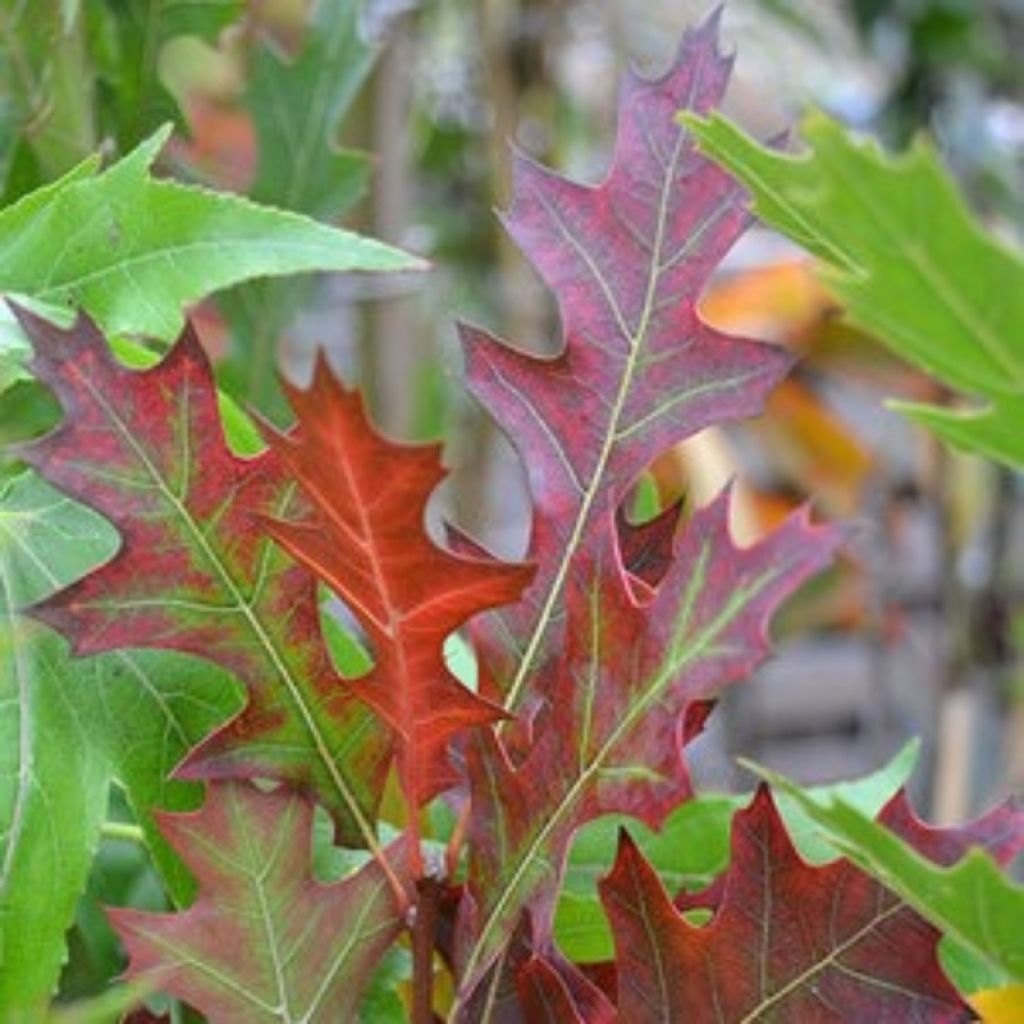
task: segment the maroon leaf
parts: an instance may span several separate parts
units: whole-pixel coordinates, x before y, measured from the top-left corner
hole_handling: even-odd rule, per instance
[[[121,548],[111,561],[33,608],[32,614],[63,632],[79,655],[136,647],[175,650],[207,658],[233,672],[246,685],[249,700],[242,712],[188,755],[177,774],[197,778],[273,777],[315,790],[336,817],[349,842],[374,844],[373,816],[388,763],[388,740],[370,713],[341,682],[332,668],[319,631],[315,579],[281,552],[260,526],[265,517],[301,513],[301,499],[273,452],[242,460],[229,450],[224,440],[209,363],[190,327],[159,365],[140,372],[117,363],[97,329],[83,315],[70,330],[61,330],[23,311],[19,315],[35,349],[32,371],[55,391],[66,417],[54,433],[22,449],[21,455],[55,486],[105,515],[121,533]]]
[[[522,967],[517,976],[517,986],[524,1013],[523,1020],[540,1024],[610,1024],[614,1019],[614,1011],[610,1004],[603,1002],[595,1004],[588,1014],[578,1006],[565,980],[546,959],[534,956]]]
[[[454,554],[437,546],[426,532],[424,517],[428,498],[443,477],[439,445],[409,446],[392,443],[377,435],[367,421],[359,394],[343,390],[321,357],[310,390],[285,389],[298,418],[298,431],[289,437],[267,430],[273,449],[315,507],[316,514],[295,522],[270,522],[270,533],[297,559],[341,595],[364,628],[376,661],[371,673],[349,685],[395,732],[403,788],[415,804],[422,803],[456,780],[445,756],[451,739],[466,729],[501,718],[502,711],[464,688],[446,667],[442,649],[447,636],[478,612],[516,599],[533,573],[528,568]]]
[[[828,562],[841,537],[838,531],[810,526],[804,514],[794,516],[763,542],[749,549],[736,549],[729,537],[727,493],[696,514],[677,539],[673,561],[656,592],[642,605],[625,585],[608,516],[608,543],[586,573],[574,574],[568,582],[568,620],[563,657],[550,665],[550,706],[538,713],[531,750],[522,765],[512,765],[500,741],[487,733],[473,737],[467,758],[471,801],[469,878],[460,910],[462,991],[467,998],[502,952],[524,907],[532,912],[541,950],[550,934],[550,919],[568,844],[579,824],[605,812],[628,813],[657,828],[667,813],[691,793],[682,757],[684,733],[698,729],[707,708],[704,701],[730,682],[745,677],[767,652],[766,624],[777,606],[805,579]]]
[[[530,914],[524,913],[509,941],[503,957],[496,962],[482,984],[477,987],[462,1013],[467,1021],[487,1021],[491,1024],[527,1024],[548,1019],[559,1019],[556,1014],[563,1013],[567,1021],[585,1020],[592,1024],[601,1024],[612,1019],[613,1007],[601,991],[573,965],[552,950],[543,959],[534,954],[535,938]]]
[[[354,1018],[363,991],[380,959],[404,927],[387,874],[377,860],[371,860],[352,876],[332,885],[320,885],[311,876],[312,803],[300,796],[282,791],[262,793],[247,783],[211,784],[204,807],[192,814],[160,814],[160,829],[197,876],[199,896],[188,910],[174,915],[112,909],[108,914],[130,953],[129,978],[152,980],[160,989],[187,1002],[214,1021],[253,1024],[289,1021],[329,1024]]]
[[[510,232],[557,295],[566,343],[559,357],[541,360],[507,347],[478,330],[465,328],[463,338],[471,389],[503,427],[523,457],[535,504],[529,556],[539,570],[523,604],[496,614],[482,630],[491,671],[510,708],[518,708],[534,671],[558,644],[564,622],[563,594],[576,565],[602,537],[608,508],[619,503],[641,471],[664,449],[709,425],[758,413],[768,392],[788,370],[791,357],[773,347],[728,337],[700,322],[695,303],[709,276],[747,223],[742,191],[726,173],[699,154],[675,117],[680,109],[707,111],[722,98],[732,63],[717,52],[717,15],[686,36],[672,69],[653,81],[629,75],[622,92],[618,138],[611,172],[598,187],[586,187],[564,179],[518,155],[514,201],[505,221]]]
[[[732,859],[722,884],[687,900],[688,905],[710,906],[716,913],[706,926],[691,925],[675,907],[653,870],[624,831],[615,867],[599,888],[616,939],[618,975],[618,1019],[624,1022],[656,1020],[822,1022],[861,1020],[965,1021],[973,1016],[941,971],[935,954],[939,933],[898,898],[846,860],[815,868],[801,860],[788,836],[767,788],[762,786],[750,807],[738,813],[733,822]],[[922,852],[956,860],[973,843],[987,845],[996,855],[1011,856],[1024,839],[1022,815],[1003,809],[962,830],[926,830],[911,814],[902,794],[881,815]]]

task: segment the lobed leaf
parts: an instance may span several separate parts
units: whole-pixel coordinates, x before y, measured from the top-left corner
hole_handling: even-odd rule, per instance
[[[168,135],[163,129],[98,176],[94,159],[86,161],[59,181],[30,194],[0,213],[0,292],[26,296],[55,311],[81,306],[109,333],[134,332],[171,340],[181,329],[183,305],[250,277],[318,270],[407,270],[423,266],[421,262],[381,243],[311,221],[299,215],[256,205],[245,199],[150,177],[148,170]]]
[[[601,814],[616,812],[633,816],[656,828],[670,811],[692,793],[681,750],[701,726],[708,709],[705,702],[726,685],[746,676],[768,652],[766,626],[776,607],[803,581],[827,563],[842,538],[837,530],[811,527],[798,513],[756,547],[738,550],[728,536],[728,494],[695,515],[677,540],[671,565],[657,589],[641,603],[625,584],[608,518],[608,542],[602,558],[568,581],[565,650],[543,685],[551,700],[535,721],[530,751],[521,765],[513,765],[499,740],[485,733],[474,736],[469,745],[467,777],[471,795],[469,878],[460,911],[462,992],[470,993],[496,961],[524,908],[531,909],[542,949],[550,935],[551,917],[569,842],[579,825]]]
[[[1018,426],[1024,416],[1024,258],[981,230],[928,146],[920,142],[898,159],[888,159],[871,143],[857,143],[830,119],[818,115],[807,120],[802,131],[812,148],[804,155],[790,156],[760,146],[718,113],[706,119],[687,115],[685,121],[705,152],[729,170],[751,190],[757,215],[824,260],[826,281],[845,306],[852,322],[877,335],[898,353],[968,397],[981,399],[983,404],[953,410],[913,405],[899,406],[951,442],[1016,467],[1024,466],[1024,443]]]
[[[462,330],[470,389],[499,422],[523,458],[535,506],[528,558],[537,564],[537,575],[523,602],[492,617],[481,633],[486,645],[490,681],[503,695],[508,709],[523,710],[532,675],[558,646],[565,627],[564,595],[571,578],[602,543],[608,508],[620,503],[637,477],[664,449],[714,423],[758,413],[769,390],[788,370],[791,358],[779,349],[726,336],[700,322],[695,303],[707,280],[747,223],[742,193],[726,173],[701,156],[674,116],[680,107],[705,112],[722,98],[732,63],[717,51],[717,15],[686,35],[673,66],[661,77],[649,81],[630,74],[623,87],[615,157],[606,180],[594,188],[573,183],[517,154],[514,199],[506,218],[507,228],[556,295],[563,325],[564,349],[555,359],[539,359],[508,347],[475,328]]]
[[[559,949],[575,963],[592,963],[610,960],[614,956],[612,936],[596,892],[597,878],[612,868],[620,829],[628,824],[630,834],[644,858],[671,892],[704,888],[728,867],[730,830],[735,813],[749,802],[748,796],[702,793],[673,810],[657,832],[622,816],[607,816],[585,825],[574,838],[555,918],[555,935]],[[919,744],[911,741],[885,766],[861,779],[808,789],[817,799],[841,798],[873,818],[908,780],[916,761]],[[781,791],[773,795],[788,832],[802,858],[813,864],[835,859],[836,851],[820,835],[820,830],[797,801]]]
[[[364,630],[376,663],[367,675],[349,682],[349,687],[393,730],[402,787],[415,807],[458,780],[447,758],[449,743],[468,729],[497,721],[502,711],[462,686],[445,664],[445,639],[475,613],[515,600],[532,574],[529,568],[453,554],[435,545],[425,529],[426,502],[443,477],[439,445],[405,446],[385,440],[369,425],[360,396],[339,385],[321,356],[310,389],[303,392],[285,383],[285,392],[299,420],[296,432],[286,436],[267,428],[265,432],[285,471],[300,484],[315,511],[296,522],[276,520],[268,524],[269,533],[299,562],[329,585],[348,605]]]
[[[671,1020],[798,1021],[881,1019],[952,1021],[969,1020],[969,1011],[941,971],[935,952],[940,933],[880,883],[844,859],[816,868],[800,860],[766,787],[761,787],[751,806],[734,819],[731,863],[722,883],[681,903],[684,908],[707,907],[714,913],[708,925],[692,925],[677,909],[654,872],[624,831],[614,871],[601,883],[602,898],[616,935],[619,1021]],[[915,845],[946,861],[962,856],[972,844],[984,843],[1004,859],[1024,842],[1020,815],[1003,808],[961,830],[926,829],[913,815],[901,793],[883,810],[881,818]]]
[[[245,782],[212,783],[202,809],[189,815],[160,815],[162,831],[197,875],[199,896],[188,910],[171,916],[124,909],[108,912],[130,955],[128,978],[149,981],[218,1021],[251,1024],[302,1021],[325,1024],[352,1019],[374,969],[404,926],[387,874],[375,859],[338,883],[322,886],[311,877],[312,804],[300,796],[279,791],[264,794]]]
[[[54,390],[66,417],[56,432],[23,448],[22,456],[53,484],[107,517],[121,534],[121,546],[113,560],[33,607],[32,614],[67,635],[77,655],[129,648],[172,650],[204,657],[233,673],[249,691],[245,710],[191,752],[177,771],[178,777],[205,778],[273,777],[314,790],[329,808],[349,842],[376,846],[372,822],[389,756],[389,743],[372,717],[333,671],[319,629],[315,579],[278,550],[260,525],[267,518],[300,513],[303,501],[275,455],[266,451],[246,460],[231,453],[223,438],[209,365],[193,332],[189,328],[160,364],[148,370],[130,370],[116,362],[99,332],[84,316],[66,331],[22,312],[21,318],[35,349],[32,371]]]

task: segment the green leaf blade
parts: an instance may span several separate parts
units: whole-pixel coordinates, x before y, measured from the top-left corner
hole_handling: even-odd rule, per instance
[[[110,333],[139,333],[162,339],[172,339],[183,326],[182,307],[206,295],[246,279],[311,271],[397,271],[423,268],[422,262],[381,243],[312,221],[300,215],[257,205],[246,199],[149,177],[148,169],[167,136],[165,128],[105,172],[88,178],[85,173],[50,190],[45,205],[31,196],[0,216],[0,291],[24,295],[54,307],[82,306]]]
[[[733,173],[752,192],[755,213],[824,261],[823,276],[845,306],[852,322],[880,337],[898,353],[958,391],[985,403],[975,414],[920,410],[915,415],[957,445],[979,450],[1012,466],[1024,465],[1024,449],[1019,440],[1019,413],[1024,401],[1024,258],[980,229],[929,147],[921,141],[897,159],[884,156],[873,143],[856,142],[832,121],[820,115],[808,119],[802,131],[811,149],[796,158],[764,148],[717,113],[708,118],[682,115],[705,152]]]

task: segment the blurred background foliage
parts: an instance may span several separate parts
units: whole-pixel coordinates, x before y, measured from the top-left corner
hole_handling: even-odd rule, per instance
[[[353,227],[424,255],[436,266],[429,279],[336,277],[262,281],[237,288],[193,310],[224,389],[272,419],[287,421],[275,372],[304,380],[319,345],[346,380],[364,387],[380,427],[397,438],[447,438],[452,474],[430,515],[452,517],[505,556],[524,550],[529,512],[522,475],[508,446],[465,395],[454,322],[475,320],[535,353],[557,351],[558,326],[551,300],[503,232],[497,215],[511,191],[507,142],[583,181],[599,179],[611,153],[616,84],[628,63],[653,72],[666,60],[683,27],[708,13],[704,0],[211,0],[6,0],[0,10],[0,192],[6,205],[99,149],[108,159],[123,154],[167,120],[176,132],[158,173],[247,193],[261,201]],[[634,503],[642,514],[680,496],[699,505],[731,477],[741,479],[733,523],[740,538],[756,537],[794,505],[810,499],[819,514],[859,524],[847,557],[789,608],[782,654],[755,685],[733,694],[717,727],[698,746],[698,771],[710,785],[736,786],[733,758],[742,753],[809,782],[862,773],[882,762],[910,733],[923,735],[928,769],[918,780],[917,799],[943,819],[960,818],[1024,778],[1024,679],[1019,666],[1024,574],[1024,506],[1020,476],[977,459],[957,455],[882,406],[883,395],[942,402],[943,389],[850,328],[800,251],[757,227],[732,252],[703,300],[703,315],[720,327],[789,346],[803,358],[760,421],[700,435],[659,459]],[[723,24],[738,61],[726,112],[760,138],[778,134],[814,105],[898,148],[927,131],[990,230],[1019,243],[1024,215],[1024,0],[729,0]],[[96,905],[138,891],[155,906],[163,898],[128,832],[108,837],[74,935],[76,968],[63,981],[66,996],[95,992],[120,969],[119,952]],[[56,416],[46,392],[19,372],[17,340],[0,345],[0,439],[12,440],[44,431]]]

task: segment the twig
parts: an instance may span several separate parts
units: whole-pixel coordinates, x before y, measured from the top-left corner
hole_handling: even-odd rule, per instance
[[[434,1024],[433,1001],[433,962],[436,937],[441,883],[436,877],[426,876],[416,882],[418,897],[412,928],[413,990],[412,1024]]]

